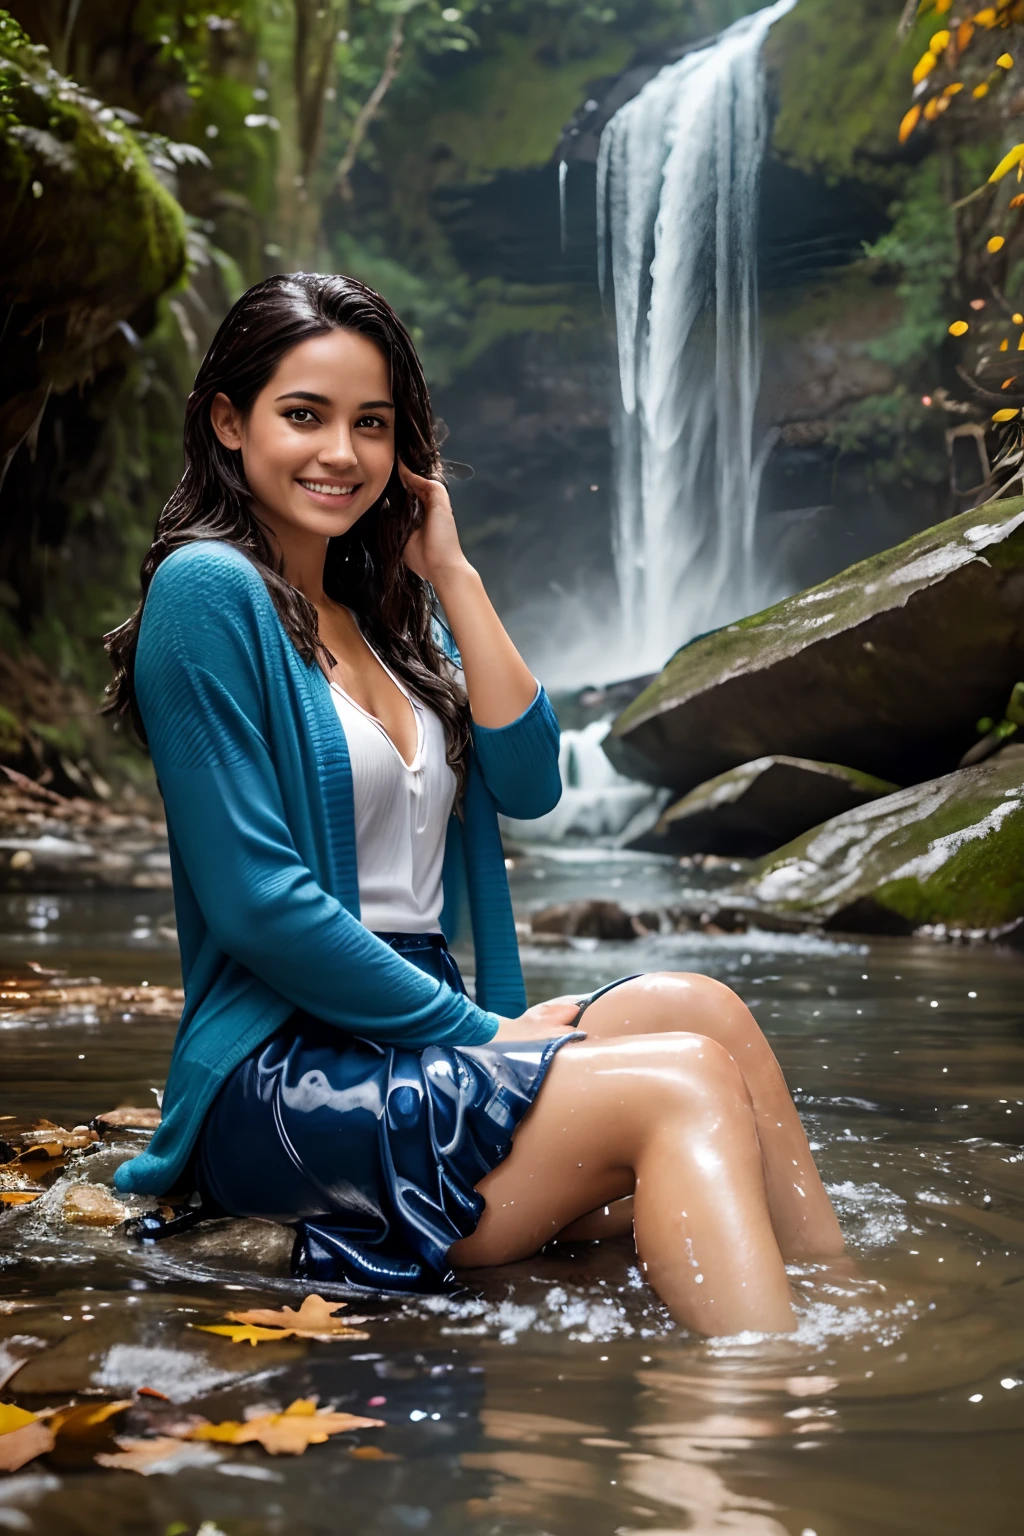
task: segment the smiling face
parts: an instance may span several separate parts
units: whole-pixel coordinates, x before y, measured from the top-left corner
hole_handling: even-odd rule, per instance
[[[220,441],[228,448],[240,450],[254,514],[274,533],[287,559],[314,538],[326,539],[345,533],[384,492],[395,461],[395,414],[387,359],[371,339],[353,331],[335,329],[299,343],[286,353],[244,417],[222,393],[211,403],[211,423]]]

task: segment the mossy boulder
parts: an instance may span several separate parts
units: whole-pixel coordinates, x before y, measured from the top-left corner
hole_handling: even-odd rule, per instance
[[[961,932],[1000,934],[1024,922],[1024,747],[1010,745],[984,763],[903,790],[832,819],[766,858],[751,876],[746,890],[758,905],[776,913],[802,917],[839,931],[905,933],[930,925]]]
[[[1024,497],[965,512],[770,608],[694,641],[677,652],[652,684],[620,715],[603,745],[614,765],[627,774],[686,792],[717,774],[764,755],[777,754],[845,764],[896,783],[914,783],[952,770],[975,739],[978,717],[1001,715],[1011,689],[1024,674]]]
[[[0,291],[8,316],[4,382],[0,397],[0,451],[10,453],[31,430],[50,392],[69,389],[92,372],[97,347],[122,323],[149,306],[182,276],[186,261],[186,228],[182,209],[154,173],[139,139],[121,117],[51,68],[44,49],[34,46],[8,14],[0,11],[0,202],[4,207],[5,237],[0,263]]]
[[[673,854],[707,853],[755,858],[767,853],[821,822],[894,791],[894,784],[839,765],[776,755],[762,757],[709,780],[666,809],[653,829],[630,847]]]

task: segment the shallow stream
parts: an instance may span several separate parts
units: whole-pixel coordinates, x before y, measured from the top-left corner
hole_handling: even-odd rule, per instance
[[[559,1536],[740,1532],[755,1536],[998,1536],[1020,1532],[1024,1399],[1024,956],[887,939],[867,944],[768,934],[715,936],[693,932],[615,946],[584,941],[523,951],[532,1002],[646,968],[704,970],[738,989],[771,1037],[803,1115],[858,1269],[843,1281],[813,1268],[791,1272],[802,1304],[796,1336],[702,1341],[676,1329],[640,1279],[628,1244],[574,1244],[497,1272],[459,1298],[353,1301],[369,1340],[238,1344],[193,1329],[241,1306],[294,1303],[283,1230],[256,1223],[222,1224],[145,1250],[119,1232],[65,1224],[59,1212],[69,1181],[108,1181],[132,1134],[76,1161],[37,1202],[0,1215],[0,1362],[29,1355],[5,1394],[29,1408],[145,1387],[218,1421],[304,1397],[383,1419],[386,1426],[312,1446],[302,1458],[272,1457],[258,1447],[213,1446],[174,1474],[146,1476],[38,1460],[0,1483],[0,1530],[105,1536],[220,1530],[230,1536],[333,1532]],[[166,1071],[173,1021],[66,1005],[0,1013],[1,1114],[75,1124],[119,1103],[149,1104]],[[0,967],[20,974],[28,962],[121,985],[178,983],[168,896],[145,892],[129,896],[6,898],[0,905]],[[662,905],[679,893],[680,870],[636,857],[526,858],[512,872],[519,911],[581,894]]]

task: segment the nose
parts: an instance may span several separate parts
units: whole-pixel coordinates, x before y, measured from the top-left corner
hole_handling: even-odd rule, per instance
[[[358,456],[355,449],[351,431],[347,423],[341,422],[329,440],[322,445],[318,454],[318,461],[326,467],[345,471],[358,465]]]

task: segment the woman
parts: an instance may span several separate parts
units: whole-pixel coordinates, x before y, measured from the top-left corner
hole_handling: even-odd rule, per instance
[[[527,1009],[496,816],[539,817],[558,800],[557,725],[546,697],[509,639],[461,547],[443,480],[423,372],[406,331],[384,300],[351,278],[295,274],[261,282],[237,302],[210,345],[185,412],[185,473],[163,513],[142,571],[143,605],[107,642],[116,671],[108,708],[131,715],[149,745],[166,808],[186,1000],[164,1098],[164,1119],[148,1150],[117,1170],[119,1189],[154,1194],[197,1186],[208,1209],[295,1223],[298,1273],[391,1289],[436,1287],[449,1269],[499,1264],[531,1255],[551,1238],[634,1234],[644,1273],[679,1322],[708,1334],[794,1326],[784,1261],[838,1254],[843,1243],[778,1064],[748,1010],[729,989],[702,976],[663,974],[627,979],[584,1000],[560,998]],[[467,907],[476,950],[476,1002],[468,997],[446,942]],[[432,617],[432,589],[451,629]]]

